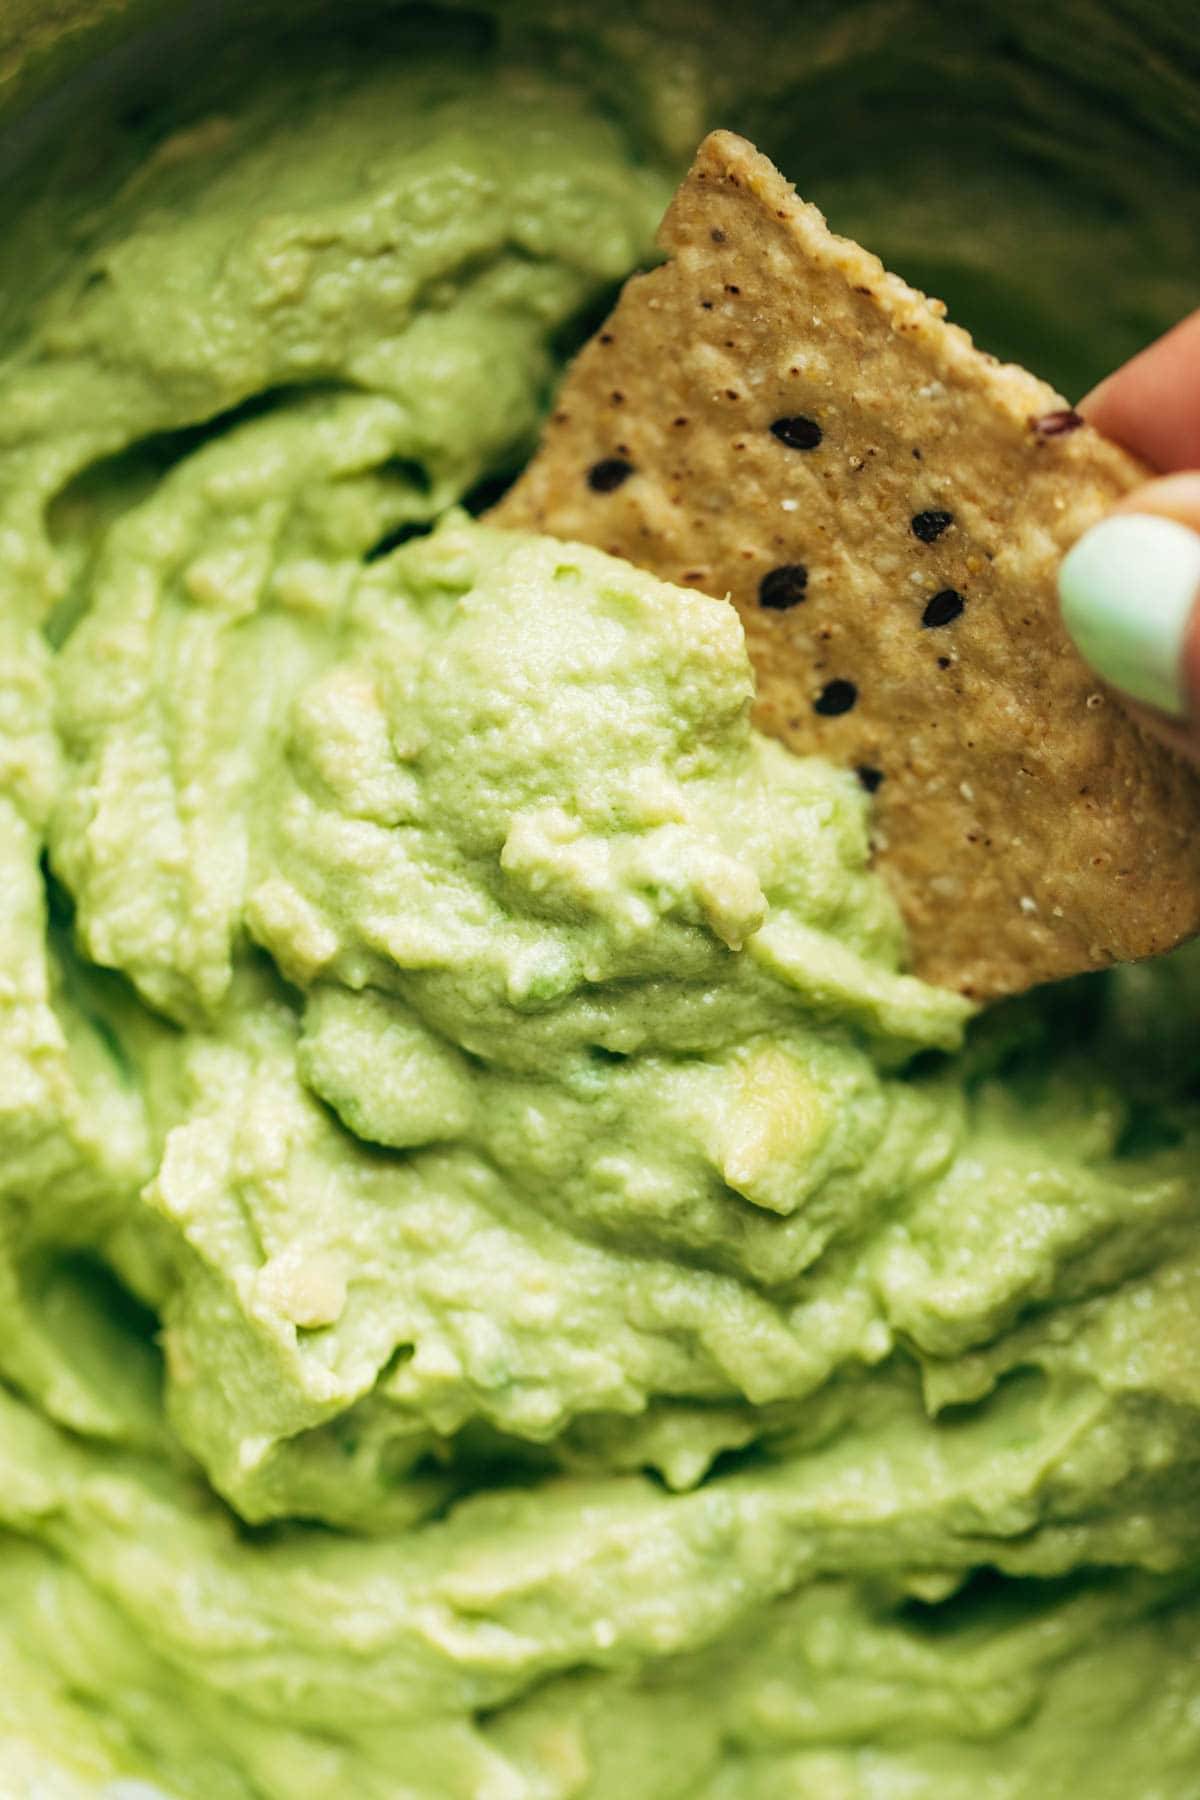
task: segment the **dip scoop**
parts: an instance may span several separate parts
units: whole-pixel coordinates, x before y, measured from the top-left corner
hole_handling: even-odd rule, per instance
[[[1200,926],[1200,776],[1151,737],[1096,680],[1059,621],[1054,578],[1063,553],[1148,471],[1093,429],[1046,383],[977,349],[939,303],[914,291],[860,246],[834,235],[764,156],[731,132],[707,136],[659,231],[665,264],[628,280],[612,315],[570,366],[534,461],[490,516],[494,522],[589,542],[679,584],[731,599],[741,615],[757,677],[756,723],[794,748],[847,765],[873,799],[875,856],[900,902],[918,974],[979,1001],[1171,947]]]

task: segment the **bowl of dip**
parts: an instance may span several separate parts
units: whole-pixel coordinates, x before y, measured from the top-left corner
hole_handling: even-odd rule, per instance
[[[598,553],[490,529],[479,516],[528,459],[565,363],[653,250],[655,226],[700,137],[716,125],[748,134],[843,231],[947,304],[987,350],[1024,361],[1075,398],[1198,301],[1200,38],[1186,6],[757,3],[735,16],[714,4],[208,5],[11,5],[0,29],[0,1660],[0,1765],[5,1793],[118,1800],[692,1800],[1193,1800],[1200,1789],[1200,968],[1194,953],[1052,987],[981,1013],[906,974],[902,926],[869,854],[869,798],[849,775],[766,742],[749,725],[752,674],[733,610]]]

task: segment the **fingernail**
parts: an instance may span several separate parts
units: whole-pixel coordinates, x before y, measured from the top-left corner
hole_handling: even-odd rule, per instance
[[[1178,718],[1190,710],[1183,671],[1183,651],[1191,614],[1200,596],[1200,534],[1173,520],[1149,514],[1125,513],[1111,516],[1088,531],[1064,558],[1059,571],[1059,592],[1063,621],[1078,649],[1100,676],[1132,698]]]

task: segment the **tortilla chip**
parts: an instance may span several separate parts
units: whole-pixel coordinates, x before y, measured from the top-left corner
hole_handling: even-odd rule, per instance
[[[874,799],[876,854],[900,901],[919,974],[982,999],[1090,968],[1163,951],[1200,927],[1200,776],[1153,741],[1098,682],[1071,645],[1058,618],[1054,576],[1063,551],[1148,472],[1081,421],[1044,382],[976,350],[967,335],[857,245],[833,235],[768,161],[733,134],[707,137],[659,233],[668,263],[628,282],[611,318],[569,369],[537,458],[491,516],[494,522],[589,542],[682,585],[734,600],[758,676],[757,724],[792,747],[852,766]]]

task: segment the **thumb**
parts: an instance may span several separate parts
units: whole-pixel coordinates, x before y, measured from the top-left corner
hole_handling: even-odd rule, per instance
[[[1111,515],[1085,533],[1064,559],[1058,574],[1063,623],[1082,655],[1106,682],[1158,716],[1159,734],[1190,755],[1200,758],[1200,472],[1171,475],[1151,482],[1126,497]]]

